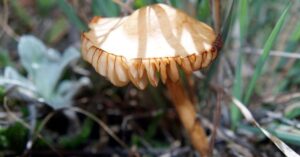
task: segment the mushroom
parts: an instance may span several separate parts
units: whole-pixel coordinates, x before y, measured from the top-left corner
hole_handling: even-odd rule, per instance
[[[157,86],[160,80],[166,85],[180,119],[188,133],[195,149],[203,156],[208,156],[208,141],[204,130],[197,118],[195,106],[189,98],[180,80],[179,69],[182,69],[185,73],[189,75],[194,71],[207,67],[217,56],[217,51],[220,46],[221,41],[219,36],[217,36],[211,27],[189,16],[183,12],[164,4],[155,4],[138,9],[128,16],[115,18],[110,18],[94,17],[89,24],[90,30],[82,34],[82,56],[87,62],[91,63],[97,72],[108,79],[113,84],[120,87],[124,86],[131,82],[138,88],[142,89],[146,88],[148,82],[153,86]]]

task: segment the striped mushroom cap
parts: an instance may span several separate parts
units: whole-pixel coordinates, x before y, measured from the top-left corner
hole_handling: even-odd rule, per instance
[[[217,55],[218,46],[220,40],[211,27],[189,16],[181,11],[164,4],[154,4],[156,5],[147,6],[137,10],[128,16],[117,18],[110,18],[94,17],[89,24],[90,30],[82,34],[82,55],[85,60],[92,64],[96,71],[111,81],[116,86],[125,86],[130,81],[136,86],[141,89],[145,88],[149,81],[152,86],[157,86],[160,78],[162,82],[171,81],[175,82],[179,80],[179,75],[178,68],[182,68],[186,73],[190,73],[194,71],[208,66]]]

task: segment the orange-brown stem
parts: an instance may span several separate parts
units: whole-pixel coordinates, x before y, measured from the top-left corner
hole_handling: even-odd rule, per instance
[[[194,104],[197,102],[197,98],[194,91],[195,91],[195,81],[192,76],[192,74],[184,74],[186,75],[187,85],[188,91],[187,89],[188,95],[193,105]]]
[[[169,80],[167,82],[167,87],[177,112],[182,123],[188,133],[192,143],[194,147],[201,155],[201,157],[207,157],[209,148],[208,141],[206,134],[202,126],[201,125],[200,121],[197,120],[196,113],[196,109],[195,107],[190,100],[182,85],[180,81],[179,81],[175,83]]]

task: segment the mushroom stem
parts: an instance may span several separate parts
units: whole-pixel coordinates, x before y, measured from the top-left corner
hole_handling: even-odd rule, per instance
[[[181,121],[188,133],[192,143],[194,147],[201,155],[201,157],[207,157],[209,148],[207,137],[205,132],[201,124],[197,119],[195,106],[193,105],[182,85],[181,81],[173,82],[169,79],[166,83],[169,92],[174,105],[177,112],[179,116]]]
[[[195,94],[194,95],[195,87],[195,82],[192,76],[192,74],[186,74],[187,86],[188,92],[188,96],[189,96],[192,103],[193,104],[195,104],[197,102],[197,98]]]

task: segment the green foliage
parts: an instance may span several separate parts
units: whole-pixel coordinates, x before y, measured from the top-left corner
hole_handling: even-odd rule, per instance
[[[170,1],[173,7],[174,5],[175,7],[183,9],[184,8],[183,4],[184,5],[182,0],[170,0]]]
[[[145,6],[148,5],[155,3],[162,2],[158,0],[135,0],[134,3],[134,8],[140,8]]]
[[[58,143],[65,148],[69,149],[73,149],[77,147],[81,144],[85,142],[88,138],[91,132],[92,127],[93,125],[93,121],[90,119],[86,118],[84,122],[81,131],[76,134],[71,137],[66,136],[61,138],[60,138]]]
[[[241,48],[240,51],[238,55],[238,59],[235,67],[235,78],[234,78],[232,94],[234,96],[238,99],[241,99],[242,97],[243,92],[242,85],[243,87],[242,76],[242,66],[244,62],[243,50]],[[240,39],[241,45],[244,45],[245,39],[247,35],[248,27],[248,21],[249,23],[248,16],[248,1],[246,0],[242,0],[240,1],[239,2],[239,10],[238,8],[239,16],[240,34]],[[230,113],[231,119],[231,126],[234,130],[236,128],[240,120],[241,116],[241,114],[238,108],[233,104],[232,103],[230,107],[231,115]]]
[[[244,103],[247,104],[248,104],[252,94],[253,94],[254,87],[256,86],[256,83],[262,72],[263,68],[264,65],[269,56],[270,51],[277,38],[287,16],[290,5],[284,10],[284,11],[276,24],[273,30],[265,44],[264,48],[263,49],[263,53],[260,57],[256,64],[255,70],[252,78],[249,85],[248,86],[244,99]]]
[[[35,3],[36,1],[37,8],[40,14],[40,15],[45,16],[52,10],[50,9],[53,9],[56,3],[56,1],[54,0],[36,0]]]
[[[109,17],[114,17],[120,15],[120,7],[112,1],[102,0],[93,0],[91,6],[94,16],[95,15]]]
[[[0,68],[7,66],[10,66],[12,64],[7,51],[4,50],[0,48]]]
[[[297,133],[291,131],[291,132],[285,130],[281,130],[276,128],[270,128],[270,132],[277,136],[278,137],[283,140],[287,143],[297,146],[300,146],[300,135]],[[292,129],[291,127],[290,129]]]
[[[141,143],[141,139],[140,141],[141,137],[137,136],[139,135],[133,134],[131,137],[131,145],[135,146],[139,146]]]
[[[239,4],[239,16],[240,32],[240,40],[242,40],[241,43],[244,43],[247,36],[248,28],[249,19],[247,18],[249,17],[248,12],[248,1],[246,0],[241,0]]]
[[[294,105],[296,106],[291,106],[289,110],[287,110],[284,114],[286,115],[284,116],[290,119],[294,119],[295,118],[300,117],[300,106],[298,106]]]
[[[57,0],[58,5],[64,13],[69,19],[76,27],[79,31],[86,31],[87,29],[87,25],[83,23],[79,17],[78,17],[76,12],[69,3],[65,0]]]
[[[27,27],[30,27],[32,23],[31,18],[26,9],[21,5],[19,0],[11,0],[12,7],[17,16],[21,22],[21,23]]]
[[[0,101],[3,101],[4,99],[5,90],[4,87],[0,86]]]
[[[145,134],[145,138],[149,141],[151,141],[151,140],[154,136],[155,135],[159,125],[159,123],[162,117],[162,114],[159,115],[154,118],[153,119],[149,125],[148,126],[146,130],[147,130]]]
[[[47,33],[46,35],[46,39],[48,43],[54,43],[58,41],[68,30],[69,29],[69,25],[68,21],[64,18],[60,18],[56,20],[55,20],[52,27],[50,29]]]
[[[291,52],[296,51],[299,45],[300,37],[300,22],[298,22],[294,29],[289,36],[289,37],[286,42],[285,47],[284,51],[285,50],[287,52]],[[285,66],[288,61],[286,58],[281,58],[280,63],[277,65],[276,70],[280,70],[281,68]],[[277,88],[278,90],[276,91],[284,90],[281,88]],[[299,69],[295,66],[293,68]],[[287,79],[286,81],[288,81]]]
[[[278,125],[268,126],[267,131],[268,131],[277,137],[289,144],[292,144],[296,146],[300,146],[300,137],[298,133],[297,132],[293,132],[293,128],[286,126],[281,128],[280,125]],[[259,128],[247,125],[245,125],[241,124],[239,128],[246,131],[251,132],[258,135],[262,132],[259,129]],[[259,138],[266,138],[263,136]],[[291,131],[288,131],[289,130]]]
[[[22,124],[18,123],[14,123],[14,124],[10,126],[7,128],[1,128],[0,126],[0,149],[12,149],[17,151],[20,152],[24,149],[27,139],[28,129],[25,128]]]
[[[300,40],[300,21],[299,21],[296,26],[293,32],[290,37],[290,40],[296,42]]]
[[[227,40],[227,37],[230,31],[232,26],[233,26],[233,22],[236,16],[235,17],[236,11],[236,10],[238,2],[237,0],[233,0],[230,6],[229,7],[229,11],[228,15],[224,21],[221,27],[221,32],[223,43],[224,41],[223,45],[225,45]]]
[[[6,132],[7,129],[5,128],[0,127],[0,148],[1,150],[6,149],[9,147],[9,140],[7,139]]]
[[[197,10],[198,19],[202,21],[208,21],[210,18],[210,10],[211,12],[209,5],[209,0],[201,0],[203,1],[198,1]]]

